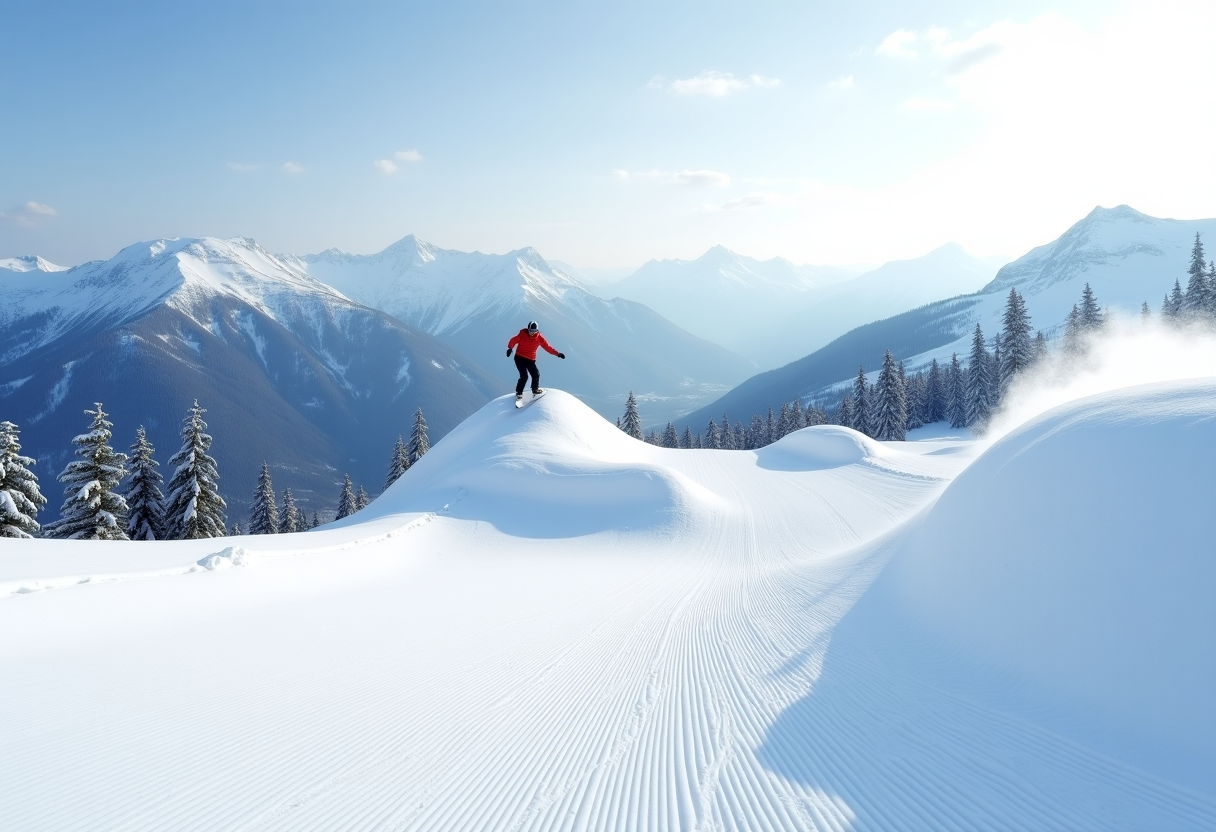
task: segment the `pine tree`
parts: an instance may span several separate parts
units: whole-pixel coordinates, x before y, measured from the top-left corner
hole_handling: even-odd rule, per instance
[[[1208,288],[1207,295],[1208,301],[1207,312],[1209,316],[1216,317],[1216,261],[1209,261],[1207,280]]]
[[[967,427],[965,383],[964,376],[957,354],[953,352],[951,362],[946,372],[946,390],[945,415],[949,422],[951,427],[957,429]]]
[[[764,428],[763,447],[771,444],[779,438],[778,428],[771,405],[768,409]]]
[[[249,528],[249,533],[254,535],[275,534],[279,532],[280,524],[279,512],[276,503],[276,498],[267,462],[264,461],[261,470],[253,496]]]
[[[685,449],[692,449],[694,442],[693,436],[690,427],[686,425],[680,441],[680,448]]]
[[[1184,296],[1180,282],[1176,280],[1172,291],[1163,305],[1162,313],[1164,318],[1176,318],[1182,314],[1184,302]]]
[[[344,480],[338,504],[337,510],[336,519],[340,520],[351,515],[357,511],[356,497],[353,488],[352,482],[348,474],[345,474]]]
[[[130,446],[130,476],[125,493],[128,510],[126,533],[131,540],[163,540],[167,538],[164,513],[163,478],[158,470],[159,465],[154,458],[154,448],[147,438],[144,426],[137,428],[136,442]]]
[[[1181,311],[1191,317],[1195,317],[1206,312],[1209,306],[1208,289],[1205,271],[1205,258],[1203,246],[1198,232],[1196,232],[1190,263],[1188,268],[1189,280],[1181,306]]]
[[[108,421],[100,403],[95,403],[96,409],[83,411],[93,417],[89,432],[74,438],[76,460],[70,461],[58,478],[65,486],[65,496],[60,519],[47,526],[47,536],[62,539],[93,540],[126,540],[127,504],[116,488],[125,475],[126,455],[113,450],[110,445],[112,423]]]
[[[999,379],[1002,390],[1006,389],[1015,375],[1030,365],[1034,359],[1034,349],[1030,336],[1032,329],[1024,300],[1015,288],[1011,288],[1003,316],[1002,349],[999,371]]]
[[[635,396],[630,390],[626,403],[626,410],[621,425],[621,429],[630,436],[641,441],[643,437]]]
[[[315,528],[322,524],[320,523],[318,512],[314,511],[311,522],[309,528]]]
[[[419,459],[429,451],[430,447],[427,431],[427,424],[420,407],[416,411],[414,423],[408,448],[409,463],[411,466],[417,463]]]
[[[1036,362],[1043,360],[1047,354],[1047,343],[1042,330],[1037,331],[1033,347],[1033,360]]]
[[[1151,311],[1148,303],[1145,300],[1142,304],[1141,313],[1141,319],[1142,323],[1147,323],[1151,317]]]
[[[674,424],[669,421],[664,429],[662,440],[662,446],[668,448],[676,448],[680,447],[679,439]]]
[[[891,353],[887,349],[884,356],[883,365],[874,389],[874,407],[871,417],[871,422],[874,438],[885,441],[901,441],[905,438],[907,414],[905,390],[899,378],[898,369]]]
[[[38,534],[41,528],[36,518],[38,513],[47,503],[47,499],[41,494],[37,478],[29,468],[37,462],[32,458],[20,454],[19,427],[11,421],[2,421],[0,425],[0,537],[15,538],[29,538]]]
[[[837,420],[840,425],[846,427],[852,427],[854,420],[854,412],[851,394],[846,392],[843,396],[837,412]]]
[[[790,432],[798,430],[805,426],[805,416],[800,399],[796,398],[791,404],[790,413],[790,422],[791,428]]]
[[[408,469],[410,464],[409,451],[400,434],[394,448],[384,487],[385,491]]]
[[[361,484],[357,490],[355,503],[356,505],[356,511],[362,510],[370,504],[370,500],[369,496]]]
[[[868,436],[872,436],[871,429],[872,414],[869,387],[863,365],[859,365],[859,371],[854,383],[853,398],[853,421],[851,425],[854,429]]]
[[[207,454],[214,439],[205,432],[207,425],[201,415],[206,412],[195,400],[184,422],[181,434],[184,441],[181,450],[170,459],[169,464],[175,470],[169,482],[165,513],[167,533],[175,539],[194,539],[224,536],[226,503],[220,495],[218,488],[219,475],[215,460]]]
[[[1083,289],[1080,310],[1080,324],[1083,331],[1092,331],[1101,327],[1104,321],[1104,317],[1101,309],[1098,305],[1093,291],[1087,282]]]
[[[704,448],[717,449],[721,448],[721,436],[718,426],[711,416],[705,432]]]
[[[753,414],[752,418],[747,431],[747,445],[748,449],[756,449],[764,446],[765,423],[763,418],[758,414]]]
[[[910,431],[922,427],[925,423],[927,406],[926,401],[926,378],[924,372],[918,372],[907,381],[907,418],[906,429]]]
[[[229,531],[230,536],[238,536],[242,534],[242,529],[238,521],[234,521],[231,526]]]
[[[286,488],[283,493],[281,510],[279,514],[280,519],[278,533],[293,533],[302,531],[306,528],[304,519],[299,512],[291,488]]]
[[[787,435],[791,431],[790,418],[790,409],[788,403],[783,403],[780,408],[777,418],[777,440]]]
[[[1071,309],[1066,319],[1065,329],[1063,341],[1064,350],[1068,353],[1075,353],[1079,351],[1081,346],[1081,335],[1082,331],[1081,320],[1081,314],[1076,304],[1074,304]]]
[[[746,448],[746,430],[741,422],[736,421],[733,425],[732,430],[732,447],[741,450]]]
[[[924,420],[926,424],[940,421],[946,418],[946,401],[943,374],[935,357],[931,362],[926,381]]]
[[[734,450],[735,448],[733,431],[732,432],[728,415],[724,413],[720,429],[720,448],[727,450]]]
[[[985,346],[985,340],[979,322],[974,329],[972,348],[968,368],[966,395],[966,426],[981,429],[991,414],[992,404],[990,396],[992,386],[989,371],[990,356]]]

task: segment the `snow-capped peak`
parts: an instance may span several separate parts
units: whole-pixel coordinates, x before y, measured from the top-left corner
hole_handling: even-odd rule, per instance
[[[18,273],[37,272],[57,272],[66,271],[67,267],[60,266],[52,263],[37,255],[25,255],[11,258],[0,258],[0,269]]]

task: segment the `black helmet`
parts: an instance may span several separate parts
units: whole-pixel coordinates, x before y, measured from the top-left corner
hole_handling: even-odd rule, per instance
[[[539,328],[537,322],[534,320],[528,323],[527,327],[527,331],[531,334],[535,334]]]

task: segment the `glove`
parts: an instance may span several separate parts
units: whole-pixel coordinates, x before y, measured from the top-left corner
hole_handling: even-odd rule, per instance
[[[566,356],[565,355],[564,353],[560,352],[557,355],[558,358],[564,360]]]
[[[511,349],[507,349],[506,354],[507,357],[511,357],[512,353],[512,351]]]

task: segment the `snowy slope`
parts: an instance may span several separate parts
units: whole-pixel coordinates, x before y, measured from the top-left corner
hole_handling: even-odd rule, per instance
[[[982,454],[966,472],[988,513],[960,517],[958,492],[975,449],[951,438],[884,446],[841,428],[806,428],[759,452],[672,451],[633,442],[560,390],[521,412],[498,399],[468,419],[361,515],[306,535],[147,545],[19,542],[0,551],[0,654],[8,681],[0,689],[0,827],[27,829],[923,829],[1198,829],[1216,826],[1216,787],[1180,784],[1133,740],[1140,729],[1116,721],[1095,734],[1054,702],[1077,676],[1058,656],[1078,646],[1107,655],[1157,637],[1171,648],[1143,666],[1165,678],[1138,688],[1141,704],[1173,709],[1148,733],[1174,745],[1195,704],[1164,684],[1196,678],[1174,661],[1188,650],[1210,663],[1216,630],[1210,624],[1210,569],[1180,545],[1161,572],[1192,584],[1170,595],[1141,591],[1137,620],[1173,605],[1173,615],[1150,632],[1087,627],[1085,612],[1106,613],[1163,562],[1102,515],[1077,534],[1019,565],[1023,598],[1060,598],[1074,610],[1033,631],[1030,646],[1006,651],[1025,614],[1006,602],[978,611],[973,597],[1016,549],[1001,544],[991,507],[1032,480],[1056,476],[1073,489],[1115,497],[1108,468],[1058,464],[1050,438],[1069,430],[1083,462],[1098,446],[1127,462],[1124,490],[1144,494],[1155,482],[1192,480],[1211,463],[1178,450],[1216,446],[1216,380],[1066,407]],[[1039,685],[1003,688],[1004,698],[972,698],[908,667],[920,655],[934,660],[948,682],[953,658],[1020,673]],[[956,581],[939,583],[940,564],[917,555],[939,518],[983,540],[979,564]],[[1207,539],[1203,515],[1170,513],[1172,545]],[[1127,692],[1091,683],[1077,689],[1085,706],[1124,704]],[[1091,577],[1108,560],[1121,567],[1108,581],[1076,582],[1069,567]],[[960,537],[942,557],[966,557]],[[956,624],[977,621],[976,633],[958,633]]]
[[[530,247],[499,256],[441,249],[410,236],[374,255],[353,255],[334,250],[315,255],[283,258],[357,301],[383,311],[440,338],[486,366],[502,366],[505,392],[513,386],[514,366],[504,357],[507,340],[534,318],[549,341],[570,358],[565,363],[541,356],[542,384],[574,391],[603,415],[618,416],[630,390],[651,400],[657,418],[673,418],[706,403],[756,370],[745,358],[686,332],[642,304],[620,299],[606,300],[588,291],[579,281],[556,269]]]
[[[61,502],[53,480],[71,452],[70,440],[83,427],[83,409],[101,400],[114,418],[117,444],[128,445],[138,424],[145,425],[163,460],[178,448],[180,421],[195,398],[207,409],[231,520],[246,520],[246,505],[261,459],[271,463],[281,488],[290,485],[309,511],[333,509],[344,472],[375,494],[397,434],[408,433],[414,409],[422,405],[437,437],[486,402],[496,380],[447,344],[350,299],[245,238],[161,240],[129,246],[109,260],[58,271],[0,271],[0,288],[10,300],[0,312],[0,407],[21,426],[25,449],[38,459],[53,518]]]

